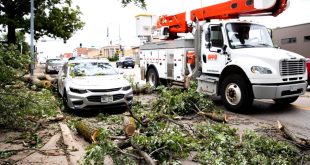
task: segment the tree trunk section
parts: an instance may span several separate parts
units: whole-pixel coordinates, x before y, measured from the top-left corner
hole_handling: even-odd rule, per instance
[[[134,118],[126,116],[124,116],[123,123],[123,129],[125,133],[126,136],[129,137],[133,136],[135,132],[136,128],[136,124],[135,123]]]
[[[87,140],[91,142],[96,142],[96,138],[99,133],[99,129],[90,123],[85,120],[80,120],[82,121],[77,122],[76,126],[75,126],[77,130],[77,132],[81,135]]]

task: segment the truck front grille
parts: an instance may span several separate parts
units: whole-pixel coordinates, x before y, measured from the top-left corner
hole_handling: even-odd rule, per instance
[[[306,69],[305,65],[305,61],[303,60],[282,60],[280,63],[280,72],[281,76],[286,76],[297,75],[304,74]]]

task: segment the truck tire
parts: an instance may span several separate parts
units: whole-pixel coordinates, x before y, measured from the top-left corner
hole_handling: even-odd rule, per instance
[[[223,81],[220,89],[221,93],[222,101],[225,107],[229,110],[237,112],[243,112],[245,111],[252,106],[253,101],[253,97],[252,90],[248,84],[246,82],[245,78],[242,76],[237,74],[233,74],[233,75],[226,77]]]
[[[152,68],[147,72],[146,81],[147,83],[148,81],[150,85],[154,87],[157,87],[159,83],[159,79],[156,71],[154,71],[156,70]]]
[[[273,99],[276,104],[283,105],[287,105],[296,101],[297,100],[299,96],[295,96],[293,97],[285,98],[277,99]]]

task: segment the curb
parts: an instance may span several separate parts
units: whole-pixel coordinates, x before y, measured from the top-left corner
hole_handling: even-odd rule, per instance
[[[85,151],[82,145],[77,142],[73,137],[71,132],[67,125],[61,122],[59,122],[59,124],[62,134],[64,144],[67,146],[68,154],[68,164],[73,165],[78,164],[83,158],[85,154]]]

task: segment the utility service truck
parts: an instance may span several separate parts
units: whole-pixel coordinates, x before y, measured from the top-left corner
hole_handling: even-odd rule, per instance
[[[141,73],[151,85],[156,86],[160,84],[167,84],[178,85],[188,89],[190,79],[198,80],[198,91],[208,95],[213,95],[220,96],[226,108],[235,111],[246,110],[251,106],[254,99],[272,99],[278,104],[288,104],[296,101],[299,96],[305,93],[307,85],[307,77],[305,59],[304,57],[295,53],[283,50],[274,46],[271,37],[271,32],[265,26],[251,22],[237,20],[244,16],[276,16],[283,12],[289,5],[288,0],[231,0],[226,2],[193,10],[190,13],[190,22],[186,22],[186,12],[174,15],[166,15],[160,16],[157,22],[157,27],[162,40],[155,42],[147,42],[140,47],[140,61]],[[192,37],[180,37],[181,32],[191,34]]]

